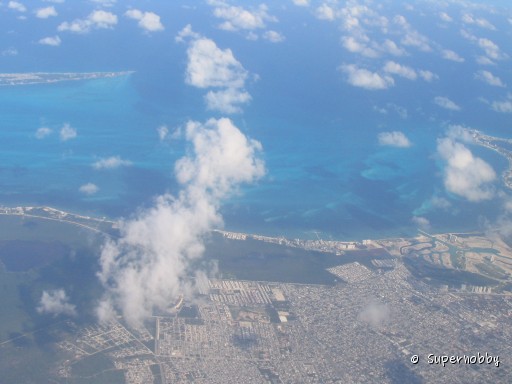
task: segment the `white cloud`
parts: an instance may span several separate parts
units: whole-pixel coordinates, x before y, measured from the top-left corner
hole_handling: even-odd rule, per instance
[[[392,77],[385,75],[381,75],[363,68],[360,68],[354,65],[343,65],[339,68],[347,77],[347,82],[354,86],[363,88],[369,90],[379,90],[386,89],[394,85],[394,81]]]
[[[509,94],[507,99],[500,101],[496,101],[492,102],[491,107],[494,111],[504,113],[512,113],[512,95],[510,94]]]
[[[14,56],[18,55],[18,50],[15,48],[11,47],[6,49],[2,51],[1,52],[1,56]]]
[[[492,74],[491,72],[483,70],[479,70],[475,75],[475,79],[476,78],[488,84],[488,85],[500,87],[505,87],[505,85],[500,78]]]
[[[39,306],[37,308],[37,312],[44,314],[51,314],[55,316],[62,315],[72,316],[76,316],[76,308],[74,304],[69,303],[69,299],[66,293],[63,289],[56,289],[58,290],[43,291]]]
[[[291,1],[295,4],[293,5],[301,6],[305,6],[303,7],[309,6],[309,0],[293,0]]]
[[[467,24],[471,24],[476,25],[480,27],[492,30],[496,30],[495,26],[492,24],[487,20],[483,18],[474,18],[472,14],[465,13],[462,17],[462,21]]]
[[[495,65],[495,63],[490,59],[486,56],[478,56],[476,60],[477,63],[481,65]]]
[[[164,27],[160,20],[160,16],[152,12],[143,12],[139,10],[135,9],[131,9],[127,11],[124,15],[132,19],[138,20],[138,26],[143,29],[149,32],[161,31],[164,30]]]
[[[433,51],[430,45],[430,40],[425,36],[420,33],[414,29],[412,27],[403,15],[396,15],[393,19],[394,24],[395,24],[402,28],[403,32],[403,36],[400,42],[404,45],[414,47],[422,51],[427,52]]]
[[[245,91],[238,88],[227,88],[219,91],[209,91],[205,96],[205,100],[207,105],[207,109],[229,114],[241,112],[240,104],[244,104],[248,103],[252,99],[249,93]]]
[[[439,15],[440,19],[443,21],[447,22],[451,22],[453,21],[452,17],[450,17],[447,13],[443,12],[442,11]]]
[[[94,3],[98,4],[105,7],[111,7],[115,5],[116,1],[117,0],[88,0]]]
[[[500,60],[506,57],[501,51],[498,45],[496,44],[492,41],[486,38],[479,38],[477,42],[478,46],[483,49],[487,56],[489,58],[493,60]]]
[[[65,123],[61,129],[60,132],[60,137],[61,141],[68,141],[68,140],[76,138],[77,134],[77,131],[67,123]]]
[[[375,58],[379,56],[379,54],[376,49],[368,46],[369,39],[365,36],[360,36],[357,38],[353,36],[343,36],[341,41],[344,48],[353,53],[357,53],[370,58]]]
[[[446,163],[444,170],[444,183],[446,190],[462,197],[468,200],[474,202],[491,199],[494,195],[494,191],[489,184],[496,179],[496,173],[490,165],[480,158],[474,156],[469,149],[462,144],[449,137],[438,140],[437,149],[438,153]]]
[[[415,70],[409,67],[405,66],[402,65],[392,61],[387,61],[383,68],[384,72],[401,76],[410,80],[416,80],[417,78],[417,74]]]
[[[175,41],[178,42],[182,43],[186,41],[188,39],[196,40],[201,38],[200,34],[193,31],[191,24],[187,24],[183,29],[179,31],[178,35],[175,37]]]
[[[225,113],[235,113],[241,111],[240,105],[247,103],[252,99],[249,94],[244,88],[248,73],[234,56],[230,49],[221,50],[214,41],[197,35],[189,28],[186,32],[178,34],[181,42],[187,36],[193,37],[187,50],[188,60],[185,80],[187,84],[200,88],[218,88],[213,91],[209,91],[205,97],[207,108]]]
[[[283,42],[285,39],[285,37],[281,34],[278,32],[272,30],[268,30],[270,31],[266,31],[263,35],[263,38],[273,43]]]
[[[113,13],[102,10],[95,10],[85,19],[76,19],[71,22],[65,22],[61,23],[58,27],[58,31],[68,31],[76,33],[86,33],[93,29],[111,29],[117,24],[118,20],[117,16]]]
[[[212,39],[200,38],[191,42],[187,51],[188,59],[186,77],[186,82],[189,84],[199,88],[218,87],[232,87],[236,88],[243,87],[245,80],[247,76],[247,72],[235,57],[230,49],[221,50]]]
[[[390,54],[394,56],[402,56],[406,54],[405,50],[400,47],[393,41],[392,40],[386,39],[382,45],[381,46],[382,51],[386,53]]]
[[[446,135],[453,140],[461,141],[465,143],[472,143],[474,142],[472,133],[471,132],[470,128],[469,128],[465,126],[456,124],[451,124],[453,125],[449,125]]]
[[[92,183],[88,183],[81,186],[80,185],[79,191],[84,194],[88,195],[92,195],[96,194],[99,190],[99,187],[96,185]]]
[[[434,103],[443,108],[449,110],[456,111],[460,111],[461,107],[451,100],[449,98],[441,96],[438,96],[434,98]]]
[[[57,16],[58,14],[54,6],[50,6],[48,7],[36,9],[36,17],[45,19],[51,17]]]
[[[27,8],[22,3],[15,1],[9,1],[8,4],[8,8],[11,9],[15,10],[19,12],[26,12]]]
[[[41,127],[36,130],[35,137],[38,139],[42,139],[46,137],[52,133],[53,132],[52,129],[51,129],[47,127]]]
[[[61,44],[61,40],[59,36],[55,35],[57,36],[50,37],[46,37],[39,40],[38,43],[44,45],[54,46],[58,46]]]
[[[242,7],[236,6],[230,6],[222,2],[220,5],[215,8],[213,13],[215,17],[225,20],[224,22],[219,25],[219,28],[228,31],[248,30],[261,29],[266,27],[265,21],[276,21],[275,17],[268,15],[268,6],[262,4],[256,9],[252,10],[248,10]]]
[[[99,160],[92,164],[93,168],[100,170],[103,169],[114,169],[125,166],[129,166],[132,165],[132,162],[128,160],[123,159],[119,156],[114,156],[106,158],[99,159]]]
[[[358,318],[362,321],[376,328],[381,326],[388,322],[390,317],[390,311],[388,305],[386,304],[374,301],[369,304],[363,309]]]
[[[460,63],[465,61],[465,59],[460,56],[455,52],[450,50],[445,49],[445,50],[442,51],[442,56],[444,59]]]
[[[406,148],[412,145],[408,138],[400,131],[395,131],[391,132],[383,132],[378,134],[378,139],[379,145],[386,146],[390,146],[402,148]]]
[[[433,196],[430,201],[432,205],[432,207],[442,209],[446,209],[450,208],[452,204],[445,198],[437,196]]]
[[[160,141],[164,141],[167,137],[169,133],[169,130],[167,126],[163,125],[157,128],[157,130],[158,136]]]
[[[317,8],[315,12],[315,15],[318,19],[323,20],[333,21],[336,17],[334,9],[328,5],[324,3]]]
[[[261,147],[259,142],[249,139],[228,119],[212,119],[203,124],[191,121],[185,125],[185,138],[193,145],[188,155],[178,160],[175,166],[176,177],[182,188],[177,197],[167,194],[157,197],[153,207],[139,213],[137,217],[120,223],[120,239],[107,241],[103,247],[100,260],[101,268],[98,277],[107,290],[97,310],[100,320],[107,320],[118,310],[129,324],[136,325],[152,315],[154,309],[165,311],[169,309],[171,303],[183,294],[189,297],[195,293],[193,275],[204,277],[206,273],[193,269],[192,262],[201,258],[204,248],[203,241],[211,230],[222,225],[222,218],[218,210],[222,201],[236,191],[240,184],[253,182],[262,176],[265,171],[263,162],[257,157]]]
[[[420,216],[413,216],[412,218],[412,222],[419,227],[424,230],[426,230],[430,229],[430,222],[427,218]]]
[[[430,82],[439,78],[439,76],[435,74],[430,71],[426,70],[420,70],[419,69],[418,74],[424,81]]]

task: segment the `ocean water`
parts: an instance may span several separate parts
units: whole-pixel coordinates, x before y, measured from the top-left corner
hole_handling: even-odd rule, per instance
[[[274,11],[281,21],[278,30],[286,36],[286,43],[249,42],[241,36],[216,29],[207,8],[200,8],[194,13],[188,8],[173,8],[173,20],[190,20],[197,31],[216,41],[220,48],[229,48],[251,75],[247,85],[253,101],[241,113],[230,117],[244,133],[262,143],[267,175],[254,185],[244,187],[221,206],[226,229],[292,237],[350,239],[378,238],[415,234],[417,229],[412,216],[424,216],[431,222],[432,232],[478,230],[486,220],[494,220],[500,212],[501,201],[495,200],[475,204],[445,193],[442,177],[442,164],[436,155],[437,139],[443,136],[449,124],[462,124],[499,136],[509,136],[509,115],[493,113],[481,99],[503,99],[503,91],[468,81],[479,67],[467,63],[467,77],[456,76],[461,67],[420,52],[400,59],[402,64],[430,70],[439,76],[439,80],[429,83],[396,78],[396,86],[385,91],[367,91],[347,85],[338,67],[361,59],[341,48],[339,26],[317,20],[297,7]],[[202,97],[205,92],[185,85],[186,45],[173,43],[173,37],[186,24],[175,22],[162,34],[146,35],[121,22],[115,31],[95,31],[91,36],[67,35],[59,53],[26,44],[27,56],[4,61],[2,71],[92,71],[136,70],[134,74],[117,78],[0,88],[0,203],[7,205],[49,205],[73,211],[115,218],[128,217],[140,207],[148,206],[156,195],[166,192],[177,193],[178,187],[173,175],[173,163],[184,154],[186,142],[177,140],[160,143],[156,129],[165,124],[172,131],[191,119],[201,121],[222,115],[206,111]],[[403,131],[413,144],[410,149],[378,146],[377,134],[387,131]],[[115,155],[130,161],[133,165],[111,170],[96,170],[91,166],[95,161]],[[499,174],[507,167],[506,161],[491,151],[472,147],[474,153],[489,162]],[[464,106],[463,112],[456,113],[440,109],[431,101],[438,95],[448,96]],[[447,30],[432,29],[428,36],[447,43],[460,33],[455,26]],[[59,131],[66,122],[77,130],[77,138],[66,141],[59,140]],[[433,196],[449,199],[450,209],[437,209],[429,202]],[[100,190],[92,196],[83,195],[78,188],[87,183],[95,183]],[[476,56],[476,48],[468,43],[455,48],[465,57]],[[431,27],[426,20],[409,16],[420,31]],[[49,127],[53,132],[42,140],[34,135],[39,127]],[[512,83],[508,72],[495,68],[495,74]],[[163,15],[170,11],[161,3],[153,9]],[[78,17],[80,9],[73,8],[67,18]],[[90,42],[93,36],[99,43],[93,47]],[[498,43],[506,47],[506,35]],[[504,190],[499,179],[494,186]]]

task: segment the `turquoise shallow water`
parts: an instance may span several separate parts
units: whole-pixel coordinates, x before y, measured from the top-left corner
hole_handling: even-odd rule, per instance
[[[407,46],[409,54],[398,58],[384,57],[370,60],[342,49],[340,24],[317,20],[307,8],[285,7],[279,2],[270,2],[270,12],[280,21],[267,23],[287,38],[282,44],[271,44],[263,39],[248,41],[243,33],[220,31],[209,7],[182,7],[180,2],[154,2],[151,9],[161,15],[166,28],[162,33],[147,34],[122,17],[115,29],[94,30],[87,34],[62,34],[62,45],[54,50],[33,43],[43,35],[55,35],[55,25],[36,20],[37,28],[4,14],[5,28],[16,31],[5,38],[20,54],[1,58],[1,72],[135,70],[134,74],[118,78],[28,86],[0,87],[0,204],[47,204],[65,209],[113,217],[129,216],[139,207],[149,205],[156,194],[178,191],[172,172],[174,163],[185,151],[184,141],[159,142],[156,130],[163,123],[172,131],[190,119],[201,121],[222,115],[204,110],[203,91],[184,84],[187,45],[174,43],[174,36],[189,22],[197,32],[216,41],[221,49],[229,48],[249,73],[246,87],[252,98],[242,113],[232,116],[236,125],[247,135],[262,142],[268,174],[255,185],[245,186],[222,206],[226,229],[277,235],[316,237],[314,230],[326,237],[356,239],[415,234],[413,215],[423,215],[431,222],[434,231],[479,229],[485,220],[495,220],[502,203],[499,199],[473,204],[446,193],[442,182],[442,165],[436,155],[436,142],[450,124],[463,124],[497,136],[510,137],[510,115],[491,111],[487,102],[507,98],[507,89],[486,86],[475,80],[475,72],[481,69],[473,59],[483,53],[476,45],[461,38],[458,24],[443,26],[431,22],[439,14],[427,6],[424,13],[407,13],[408,21],[432,40],[468,59],[463,64],[444,61],[437,52],[426,53]],[[439,76],[434,82],[412,81],[395,76],[395,87],[382,91],[368,91],[348,85],[339,65],[352,64],[378,72],[389,58],[416,69],[427,69]],[[413,144],[407,149],[378,146],[377,134],[388,131],[402,131]],[[130,161],[132,165],[112,170],[95,170],[92,163],[112,155]],[[72,20],[89,14],[90,3],[59,9],[61,20]],[[481,148],[470,148],[493,166],[499,175],[507,163],[496,154]],[[443,110],[432,102],[436,96],[448,96],[464,108],[459,112]],[[61,142],[58,132],[66,122],[77,130],[77,138]],[[486,34],[506,51],[510,44],[505,33]],[[511,74],[500,65],[491,70],[507,84],[512,84]],[[405,14],[399,1],[382,10],[391,20],[396,13]],[[78,190],[89,182],[99,186],[99,191],[89,197]],[[449,209],[434,208],[430,201],[433,196],[449,200]],[[34,136],[39,127],[49,127],[53,132],[42,140]],[[121,16],[125,6],[119,3],[111,9]],[[494,187],[504,189],[498,179]]]
[[[325,237],[344,238],[380,237],[414,233],[415,227],[411,220],[414,212],[424,214],[439,228],[471,229],[478,225],[478,213],[472,206],[455,199],[456,215],[429,210],[424,202],[434,195],[442,193],[440,171],[434,158],[436,139],[443,131],[435,125],[418,126],[411,130],[410,123],[397,123],[392,127],[406,132],[413,145],[407,149],[378,146],[377,135],[382,129],[376,126],[375,117],[346,119],[313,118],[292,113],[287,120],[270,109],[271,118],[265,118],[255,112],[266,110],[265,103],[255,103],[250,112],[234,120],[245,133],[262,142],[268,174],[255,185],[245,187],[223,205],[223,212],[228,229],[292,236],[313,237],[316,230]],[[135,74],[118,78],[29,86],[0,88],[0,101],[2,149],[0,156],[2,177],[0,197],[3,204],[45,204],[75,211],[117,217],[130,215],[138,207],[150,204],[155,195],[168,191],[176,193],[177,187],[172,174],[173,162],[184,153],[185,144],[181,141],[160,142],[155,128],[166,122],[171,130],[187,119],[170,105],[151,103],[139,86],[144,76]],[[96,160],[116,155],[130,161],[131,165],[110,170],[97,170],[91,166]],[[65,122],[77,130],[77,138],[62,142],[58,133]],[[79,186],[93,182],[100,190],[90,197],[79,192]],[[53,132],[42,139],[36,139],[35,132],[41,126],[50,128]],[[481,150],[498,167],[504,166],[498,157]],[[494,207],[489,202],[482,211],[492,215]]]

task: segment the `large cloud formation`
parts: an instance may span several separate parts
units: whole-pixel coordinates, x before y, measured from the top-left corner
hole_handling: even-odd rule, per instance
[[[446,165],[444,171],[444,184],[446,189],[450,192],[474,202],[491,199],[494,195],[493,187],[488,184],[496,179],[496,173],[490,165],[480,158],[474,156],[466,146],[450,137],[446,137],[438,140],[437,150],[442,159],[446,161]]]
[[[183,134],[192,146],[190,153],[176,162],[175,169],[176,179],[183,188],[177,196],[165,194],[157,198],[152,208],[141,212],[136,218],[120,223],[121,238],[107,242],[103,247],[100,260],[101,270],[98,275],[107,290],[97,310],[100,320],[107,320],[118,310],[130,324],[137,324],[152,314],[153,309],[168,310],[180,294],[189,295],[194,291],[193,274],[191,263],[201,257],[204,249],[203,238],[214,228],[223,224],[219,209],[221,201],[233,193],[240,184],[253,182],[265,173],[264,162],[257,156],[262,147],[259,142],[249,139],[227,118],[209,120],[204,124],[193,121],[187,123]]]

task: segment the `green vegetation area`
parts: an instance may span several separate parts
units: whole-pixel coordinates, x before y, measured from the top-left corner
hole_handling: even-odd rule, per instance
[[[73,377],[84,378],[91,378],[95,377],[99,373],[115,369],[113,364],[105,354],[101,353],[96,353],[96,354],[85,357],[72,364],[71,368],[71,372]]]
[[[482,275],[462,270],[444,268],[438,265],[434,265],[428,262],[421,257],[409,257],[404,259],[404,263],[405,265],[415,277],[422,279],[435,285],[445,285],[459,287],[463,284],[479,286],[495,286],[500,285],[498,281]]]
[[[484,261],[486,262],[482,263],[475,264],[475,267],[483,274],[492,278],[499,279],[506,279],[510,276],[506,273],[507,272],[498,266],[489,262],[490,261]]]
[[[249,239],[244,241],[227,239],[219,234],[213,234],[207,243],[205,260],[218,260],[219,269],[223,278],[233,278],[245,280],[272,281],[311,284],[333,284],[337,279],[324,269],[338,265],[350,263],[357,261],[372,269],[376,269],[371,262],[372,259],[386,259],[392,257],[383,249],[371,250],[358,250],[347,252],[341,256],[337,256],[331,253],[312,251]]]
[[[65,379],[60,380],[61,383],[72,384],[125,384],[124,370],[120,370],[112,369],[113,370],[100,371],[89,377],[76,377]]]

